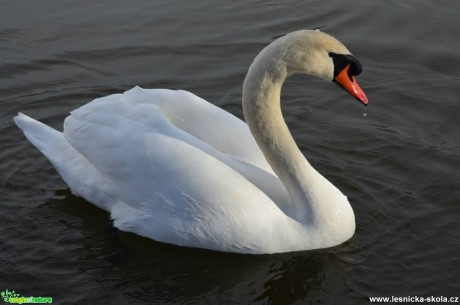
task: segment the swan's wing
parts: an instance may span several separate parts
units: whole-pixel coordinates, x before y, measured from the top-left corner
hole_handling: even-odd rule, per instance
[[[64,123],[64,136],[70,144],[95,166],[102,166],[107,163],[107,169],[111,170],[112,164],[121,164],[134,156],[123,154],[125,152],[134,153],[128,149],[121,148],[130,140],[135,138],[140,144],[147,141],[142,137],[147,134],[160,134],[171,137],[192,145],[237,171],[261,190],[275,202],[281,205],[289,201],[289,196],[279,179],[272,173],[247,161],[219,150],[215,147],[174,125],[158,106],[143,95],[144,90],[139,88],[139,92],[134,96],[130,94],[116,94],[97,99],[73,111]],[[233,138],[234,145],[245,147],[239,152],[244,152],[253,138],[238,142]],[[214,128],[208,136],[211,142],[219,144],[221,138],[213,137],[218,129]],[[245,123],[232,116],[226,124],[234,120],[239,124],[234,128],[247,128]],[[122,154],[115,159],[106,158],[107,152],[113,153],[117,152]],[[204,105],[203,115],[218,110]],[[200,126],[205,117],[195,121],[195,125]],[[170,90],[164,90],[168,96],[175,93]],[[208,125],[216,117],[208,119]],[[259,159],[260,163],[266,162],[265,159]],[[250,155],[257,158],[257,152]],[[180,94],[192,95],[184,91]],[[210,105],[205,100],[198,101]],[[200,107],[191,107],[196,111]],[[177,100],[175,106],[179,106]],[[222,109],[218,111],[225,113]]]
[[[64,129],[64,137],[85,159],[97,169],[101,185],[112,203],[106,205],[119,228],[158,240],[181,245],[196,246],[220,250],[231,247],[255,247],[254,242],[261,243],[256,247],[264,247],[263,243],[272,244],[262,239],[268,236],[275,220],[280,219],[283,214],[266,193],[236,170],[226,163],[216,150],[173,125],[154,104],[142,103],[135,104],[123,102],[121,95],[114,95],[88,104],[72,112],[65,122]],[[259,179],[264,188],[273,189],[280,187],[273,180]],[[247,164],[246,172],[255,177],[264,174]],[[256,240],[253,236],[262,236]],[[238,163],[241,168],[245,163]],[[86,200],[94,201],[93,197]]]
[[[245,161],[274,174],[272,170],[256,143],[246,123],[228,112],[187,91],[179,90],[178,91],[165,89],[143,89],[139,87],[135,87],[125,92],[121,97],[123,101],[134,105],[144,103],[157,105],[172,124],[220,151]]]

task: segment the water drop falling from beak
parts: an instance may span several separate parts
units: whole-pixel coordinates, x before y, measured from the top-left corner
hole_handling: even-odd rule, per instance
[[[364,110],[362,114],[365,118],[367,115],[367,108],[365,104],[364,109]]]

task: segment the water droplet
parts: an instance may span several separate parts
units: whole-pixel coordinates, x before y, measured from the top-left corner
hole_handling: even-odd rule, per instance
[[[367,116],[367,108],[365,105],[364,110],[362,115],[365,117]]]

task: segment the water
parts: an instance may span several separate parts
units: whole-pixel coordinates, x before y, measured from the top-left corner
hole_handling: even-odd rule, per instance
[[[36,2],[4,1],[0,13],[0,207],[0,290],[14,290],[24,296],[51,296],[56,304],[366,304],[368,296],[458,296],[460,289],[460,207],[459,79],[458,1],[350,1],[234,1],[230,2],[196,1],[46,1]],[[95,98],[126,90],[134,86],[187,89],[242,118],[241,87],[247,68],[256,54],[275,37],[299,29],[316,27],[332,34],[345,43],[363,65],[364,71],[357,79],[369,99],[370,114],[363,118],[359,103],[333,85],[303,76],[293,76],[283,88],[283,112],[298,145],[314,166],[349,197],[357,218],[357,232],[349,242],[331,249],[267,256],[245,256],[169,246],[123,232],[116,234],[107,230],[109,215],[81,199],[74,197],[45,158],[28,143],[11,119],[19,110],[60,130],[69,111]]]

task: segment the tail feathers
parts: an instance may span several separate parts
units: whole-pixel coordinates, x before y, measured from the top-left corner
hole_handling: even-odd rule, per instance
[[[67,180],[68,172],[70,170],[69,165],[76,161],[76,159],[81,158],[78,153],[65,139],[63,133],[56,130],[28,116],[21,113],[17,113],[19,114],[13,118],[16,124],[24,133],[27,139],[48,158],[53,165],[60,174],[64,180]]]
[[[29,141],[46,156],[75,195],[80,196],[93,203],[97,206],[108,211],[106,192],[101,187],[100,176],[93,166],[66,140],[63,133],[52,128],[21,113],[13,118],[17,126],[22,130]]]
[[[56,159],[61,151],[69,149],[69,145],[65,140],[62,133],[28,116],[21,113],[17,113],[19,114],[13,118],[17,126],[22,130],[29,141],[44,154],[49,159]]]

